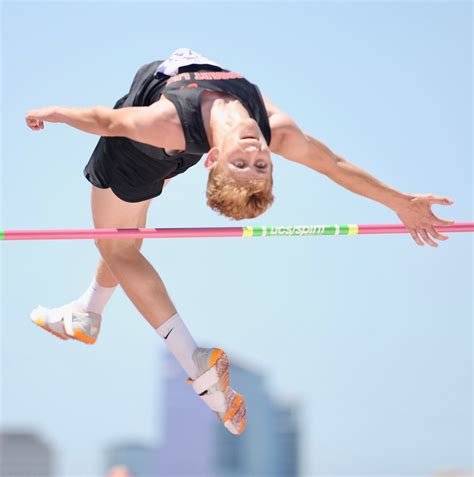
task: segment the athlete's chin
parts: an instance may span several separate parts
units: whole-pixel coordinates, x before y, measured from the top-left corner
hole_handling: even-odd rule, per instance
[[[249,118],[242,121],[237,128],[237,132],[240,139],[249,138],[259,139],[261,136],[261,132],[257,122],[253,118]]]

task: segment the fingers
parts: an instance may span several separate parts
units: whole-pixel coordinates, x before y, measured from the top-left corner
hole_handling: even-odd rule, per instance
[[[416,230],[417,229],[409,229],[409,231],[412,236],[412,237],[416,243],[420,246],[424,246],[424,244],[422,240],[420,238]]]
[[[435,230],[434,227],[430,226],[427,226],[426,229],[429,234],[433,237],[439,240],[448,240],[449,238],[448,236],[444,235],[443,235]]]
[[[428,226],[423,229],[409,229],[409,231],[416,243],[421,246],[424,246],[426,243],[433,247],[438,247],[438,245],[433,239],[443,240],[444,241],[449,239],[449,237],[441,234],[435,230],[432,226]],[[420,237],[421,234],[422,240]]]
[[[429,197],[430,202],[434,204],[445,205],[451,205],[455,202],[452,199],[440,197],[438,196],[433,196]]]
[[[438,247],[438,244],[431,239],[426,230],[427,229],[421,229],[419,232],[426,243],[433,247]]]
[[[445,205],[451,205],[455,202],[451,199],[437,196],[429,196],[429,200],[430,206],[434,204]],[[443,226],[450,225],[454,224],[456,222],[453,220],[448,220],[442,219],[433,214],[432,210],[431,213],[431,217],[433,225],[439,225]],[[430,209],[431,211],[431,206]]]
[[[453,200],[448,198],[436,196],[430,196],[429,199],[430,204],[447,205],[451,205],[455,202]],[[445,220],[438,217],[432,213],[432,218],[435,219],[434,225],[451,225],[455,223],[455,221],[453,220]]]
[[[28,127],[33,130],[39,130],[44,129],[44,124],[42,121],[34,120],[36,121],[31,121],[27,122]]]
[[[30,116],[27,115],[26,120],[27,125],[30,129],[35,130],[39,130],[44,129],[44,121],[41,120],[34,117]]]
[[[28,127],[33,130],[37,130],[42,129],[42,122],[38,117],[35,110],[30,110],[32,111],[28,111],[25,115],[25,119]]]
[[[31,129],[36,130],[40,130],[44,129],[44,122],[39,120],[35,123],[35,124],[33,128]]]
[[[449,198],[430,195],[417,195],[417,202],[413,202],[413,206],[411,210],[402,211],[402,215],[398,214],[399,218],[404,222],[413,238],[418,245],[422,246],[426,243],[433,247],[439,247],[435,240],[447,240],[449,237],[438,232],[435,228],[437,226],[447,226],[455,224],[455,220],[448,220],[442,219],[433,214],[431,207],[433,204],[446,205],[451,205],[455,202]],[[410,228],[407,224],[411,224]]]
[[[442,219],[438,217],[433,214],[433,218],[434,218],[436,222],[435,221],[434,225],[442,225],[440,226],[447,225],[451,225],[455,223],[455,221],[453,220],[448,220]]]

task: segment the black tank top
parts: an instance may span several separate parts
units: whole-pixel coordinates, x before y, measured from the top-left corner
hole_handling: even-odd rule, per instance
[[[259,88],[240,75],[213,65],[192,65],[181,67],[177,76],[170,77],[161,73],[156,73],[156,69],[161,62],[155,62],[147,66],[149,71],[154,68],[154,73],[148,75],[134,91],[133,85],[127,100],[123,106],[148,106],[159,100],[162,94],[174,104],[181,122],[186,143],[185,154],[200,155],[208,152],[211,147],[208,141],[203,122],[200,104],[201,93],[205,90],[216,91],[231,95],[238,99],[246,109],[251,117],[257,122],[269,146],[271,141],[271,131],[265,106]],[[149,155],[155,147],[132,141],[136,147]]]

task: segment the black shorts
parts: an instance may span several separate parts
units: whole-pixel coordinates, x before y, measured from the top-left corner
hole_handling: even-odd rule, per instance
[[[162,193],[165,180],[182,173],[199,161],[202,155],[194,155],[183,153],[173,156],[168,156],[163,149],[147,145],[122,137],[101,137],[98,142],[84,170],[84,175],[89,182],[95,186],[103,189],[110,188],[121,199],[127,202],[140,202],[158,196]],[[136,74],[132,83],[129,93],[118,100],[114,106],[114,110],[123,107],[133,106],[143,84],[150,81],[161,61],[156,61],[141,67]]]
[[[139,202],[159,196],[162,192],[164,184],[163,169],[155,160],[135,149],[126,138],[120,138],[101,137],[98,142],[87,165],[84,170],[84,174],[87,180],[96,187],[104,189],[110,188],[119,198],[127,202]]]

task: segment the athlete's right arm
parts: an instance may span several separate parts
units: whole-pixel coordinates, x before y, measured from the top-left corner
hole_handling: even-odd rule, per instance
[[[63,123],[85,132],[97,135],[111,137],[121,136],[157,147],[166,148],[177,148],[177,131],[173,130],[172,122],[168,120],[167,114],[158,102],[148,107],[132,107],[115,109],[99,106],[88,108],[73,108],[58,106],[48,107],[30,111],[26,114],[25,118],[28,126],[33,130],[39,130],[44,129],[44,122]]]

